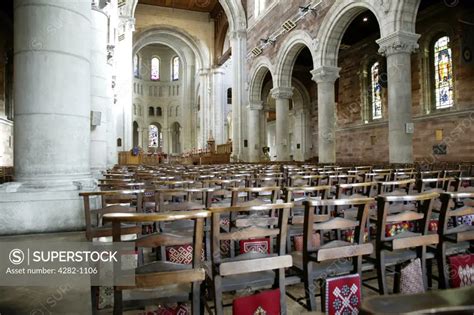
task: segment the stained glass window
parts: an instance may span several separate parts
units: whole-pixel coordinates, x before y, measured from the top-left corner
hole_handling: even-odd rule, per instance
[[[139,56],[136,54],[135,54],[133,62],[134,62],[134,75],[135,77],[139,77]]]
[[[151,61],[151,80],[160,80],[160,61],[157,57],[153,57]]]
[[[162,134],[160,130],[157,126],[153,125],[150,125],[149,128],[149,147],[153,147],[158,148],[156,147],[161,147],[162,140]]]
[[[173,58],[172,63],[172,80],[175,81],[179,80],[180,63],[179,58],[177,56]]]
[[[380,66],[379,62],[374,62],[370,69],[371,79],[370,85],[371,87],[371,101],[372,115],[372,119],[378,119],[382,118],[382,98],[381,94],[382,90],[382,87],[380,83]]]
[[[449,49],[449,37],[447,36],[440,37],[435,43],[434,47],[435,91],[436,107],[437,109],[450,107],[453,106],[453,85],[452,62],[452,52],[450,47]]]

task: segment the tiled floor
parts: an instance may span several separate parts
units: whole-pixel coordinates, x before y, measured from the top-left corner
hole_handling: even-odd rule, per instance
[[[29,314],[33,315],[66,314],[91,314],[90,287],[79,287],[74,284],[66,284],[53,287],[0,287],[0,315],[20,315]],[[0,242],[11,241],[32,240],[30,239],[49,241],[85,241],[83,232],[71,232],[69,233],[60,233],[29,236],[0,237]],[[307,313],[305,308],[297,302],[287,296],[288,315]],[[287,288],[288,291],[293,297],[304,298],[304,288],[301,283]],[[362,291],[363,298],[377,293],[363,286]],[[225,314],[232,314],[232,307],[225,307]],[[232,296],[226,296],[225,303],[231,304]],[[373,286],[377,287],[377,280],[367,282]],[[320,300],[318,296],[317,303],[320,311]],[[373,277],[373,274],[369,274],[363,278]],[[304,299],[300,302],[304,303]],[[134,312],[129,314],[137,314]]]

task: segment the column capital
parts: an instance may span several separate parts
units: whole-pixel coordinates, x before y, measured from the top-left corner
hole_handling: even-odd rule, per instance
[[[202,68],[198,70],[198,75],[201,76],[205,76],[209,75],[210,69],[208,68]]]
[[[270,90],[270,92],[273,98],[278,99],[291,99],[293,95],[293,88],[291,87],[275,87]]]
[[[395,54],[403,53],[410,54],[414,52],[419,46],[417,42],[421,35],[402,31],[397,31],[385,37],[375,40],[380,47],[378,51],[381,55],[385,56],[389,56]]]
[[[247,31],[245,30],[237,30],[235,31],[231,31],[230,34],[230,38],[233,39],[246,39],[247,35]]]
[[[263,108],[263,101],[252,101],[248,104],[247,109],[252,110],[262,110]]]
[[[334,83],[339,77],[340,68],[338,67],[326,66],[323,66],[316,68],[311,71],[312,76],[312,80],[316,82],[317,83],[324,83],[322,82]]]
[[[119,25],[124,27],[124,31],[135,31],[135,18],[134,18],[130,16],[120,16],[119,19]]]

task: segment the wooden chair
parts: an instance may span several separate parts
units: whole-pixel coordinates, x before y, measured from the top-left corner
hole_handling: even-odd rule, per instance
[[[286,235],[289,210],[294,204],[288,203],[272,204],[258,206],[242,206],[212,209],[212,246],[211,264],[207,267],[207,275],[213,291],[216,315],[223,315],[223,292],[247,289],[256,290],[271,285],[280,288],[280,306],[282,314],[286,314],[285,287],[285,268],[292,266],[292,259],[290,255],[286,255]],[[270,245],[270,253],[250,252],[230,258],[221,258],[221,241],[228,241],[234,242],[240,240],[257,239],[262,238],[277,238],[275,250]],[[229,231],[221,230],[221,214],[235,213],[241,215],[234,222],[234,227]],[[249,213],[260,214],[256,217],[248,217]]]
[[[474,192],[474,177],[458,177],[460,178],[456,178],[454,186],[455,186],[455,191],[458,192]]]
[[[84,213],[86,229],[86,236],[87,240],[91,241],[95,238],[112,236],[112,227],[109,225],[104,225],[102,220],[104,215],[110,213],[140,213],[143,209],[143,198],[144,190],[122,190],[120,191],[107,191],[85,192],[78,194],[83,198],[84,208]],[[136,225],[125,227],[121,230],[126,234],[134,234],[141,233],[141,227]],[[95,208],[90,200],[94,197],[96,206]],[[107,201],[111,199],[115,202],[110,205]],[[119,203],[114,203],[119,200]]]
[[[375,199],[369,198],[309,201],[305,201],[304,231],[302,259],[299,253],[293,253],[295,267],[302,269],[303,273],[307,308],[312,311],[316,310],[315,288],[314,281],[319,279],[324,281],[326,277],[354,273],[361,273],[363,269],[362,263],[362,255],[370,255],[373,251],[373,245],[364,241],[364,230],[366,226],[369,212],[369,204]],[[331,216],[329,207],[336,206],[352,206],[357,207],[357,220],[354,220]],[[339,238],[342,231],[353,230],[354,235],[353,242],[346,241]],[[314,233],[320,233],[320,243],[317,247],[313,245],[312,238]],[[322,307],[324,312],[324,296],[322,292]],[[367,265],[365,269],[373,268]],[[320,286],[322,291],[324,286]]]
[[[299,187],[290,187],[284,188],[284,194],[285,202],[294,204],[294,207],[290,209],[289,218],[289,223],[287,237],[287,252],[291,254],[291,241],[293,237],[303,234],[304,212],[304,207],[303,202],[308,200],[315,199],[325,199],[329,198],[331,186],[325,185],[327,186],[315,186],[309,187],[305,186]]]
[[[447,262],[447,257],[456,254],[474,251],[474,225],[459,224],[456,218],[468,215],[474,215],[474,192],[466,193],[442,193],[440,198],[442,203],[438,226],[439,242],[437,248],[437,254],[439,277],[439,288],[450,288]],[[452,228],[449,224],[451,220]]]
[[[281,188],[278,186],[272,186],[268,187],[242,187],[232,188],[231,191],[232,191],[231,206],[244,205],[259,205],[267,203],[275,203],[280,196],[280,192]]]
[[[386,279],[386,268],[389,266],[395,266],[395,272],[394,291],[399,292],[399,285],[401,266],[402,263],[418,257],[421,261],[425,289],[427,287],[426,258],[433,258],[433,255],[427,256],[426,250],[426,246],[438,244],[438,234],[429,233],[429,221],[431,218],[432,207],[434,200],[440,196],[436,193],[423,193],[419,194],[402,196],[381,196],[377,197],[377,217],[376,222],[377,226],[376,241],[376,259],[377,273],[379,285],[379,294],[388,294]],[[392,236],[386,236],[386,225],[399,222],[414,222],[413,231],[405,231],[399,234]],[[407,203],[415,203],[414,211],[410,206],[401,207],[399,213],[394,213],[392,203],[400,203],[404,205]]]
[[[161,302],[182,302],[191,300],[191,311],[193,315],[201,314],[200,297],[200,286],[205,277],[205,271],[202,267],[201,254],[203,243],[203,236],[204,220],[211,214],[207,211],[190,211],[185,213],[181,212],[136,214],[104,214],[104,221],[112,224],[113,242],[120,242],[120,236],[123,232],[123,223],[141,223],[150,224],[191,220],[194,224],[194,230],[191,237],[182,237],[178,235],[168,234],[158,232],[135,240],[135,247],[140,248],[152,248],[163,246],[183,245],[192,243],[194,248],[192,261],[191,265],[184,265],[161,261],[157,261],[140,265],[135,270],[135,286],[114,286],[114,314],[122,314],[123,310],[150,305],[156,305]],[[161,289],[155,291],[152,289]],[[129,294],[124,297],[125,293]]]
[[[382,194],[387,195],[389,194],[394,195],[404,195],[411,194],[413,190],[416,180],[414,179],[408,179],[410,180],[392,181],[386,181],[380,182],[378,183],[377,194],[380,195]]]

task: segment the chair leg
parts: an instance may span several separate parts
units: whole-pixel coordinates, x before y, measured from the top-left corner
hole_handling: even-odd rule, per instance
[[[218,315],[223,315],[223,306],[222,287],[222,281],[221,277],[216,275],[215,277],[214,275],[214,287],[213,292],[214,290],[214,296],[215,314]]]
[[[120,315],[123,313],[122,296],[122,291],[115,288],[114,289],[114,303],[113,314],[116,315]]]
[[[378,250],[376,254],[377,273],[379,289],[379,294],[383,295],[388,293],[387,290],[386,278],[385,261],[385,252],[382,250]]]
[[[326,300],[326,281],[323,279],[320,284],[321,303],[321,309],[323,313],[325,313],[327,312],[326,305],[327,301]]]
[[[445,289],[449,288],[449,280],[448,282],[449,276],[448,267],[446,261],[446,243],[441,241],[438,245],[437,261],[438,263],[438,276],[439,274],[438,287],[440,289]]]
[[[393,289],[393,293],[400,293],[400,289],[401,273],[401,266],[402,265],[399,264],[395,265],[395,271]]]
[[[287,314],[286,296],[285,283],[285,268],[281,268],[277,270],[277,280],[280,293],[280,314],[285,315]]]
[[[316,311],[315,284],[314,286],[313,280],[311,276],[313,267],[313,264],[314,263],[310,262],[305,264],[304,271],[304,278],[305,294],[307,309],[310,311]]]
[[[98,296],[100,291],[100,287],[98,286],[91,286],[91,304],[92,314],[96,314],[97,313],[98,305]]]
[[[427,260],[426,264],[427,268],[427,277],[428,283],[427,281],[428,287],[428,289],[431,289],[432,287],[433,282],[432,273],[433,272],[432,267],[433,262],[430,258],[430,260]]]
[[[199,315],[201,312],[200,302],[201,300],[201,291],[200,289],[201,283],[197,282],[193,282],[192,285],[192,303],[191,307],[192,311],[191,311],[193,315]]]
[[[428,283],[427,278],[426,256],[426,246],[421,246],[418,250],[419,254],[418,257],[419,257],[421,261],[421,265],[423,280],[423,282],[425,290],[427,290]]]

